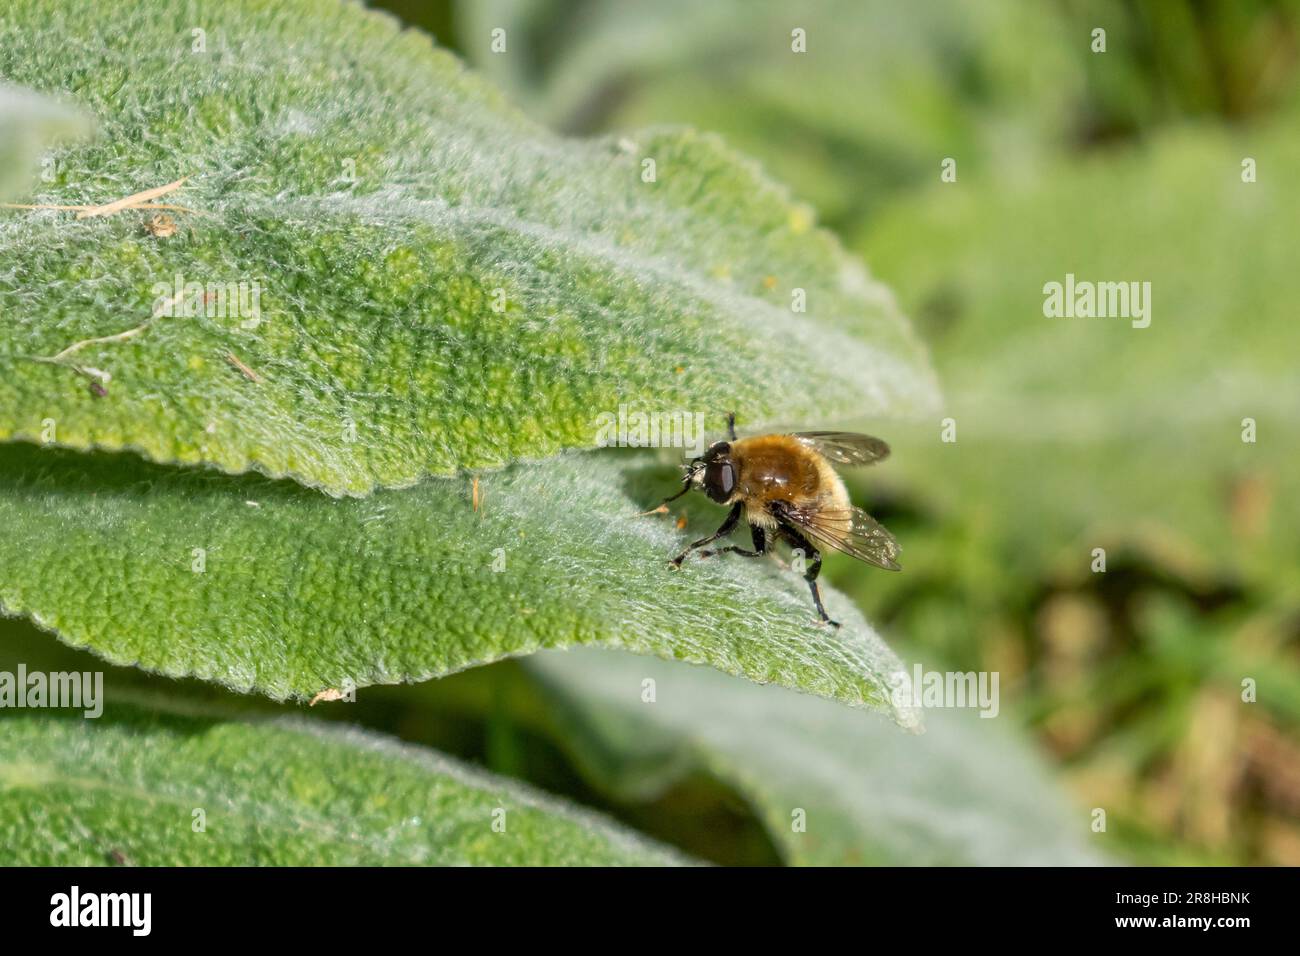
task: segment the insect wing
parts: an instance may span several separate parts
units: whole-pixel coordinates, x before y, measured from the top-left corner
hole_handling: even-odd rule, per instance
[[[793,432],[794,437],[830,461],[839,464],[851,466],[863,466],[873,464],[887,458],[890,453],[889,445],[880,439],[860,433],[829,431]]]
[[[901,549],[893,535],[861,509],[854,507],[847,510],[826,510],[787,508],[782,510],[781,516],[820,542],[864,562],[889,570],[902,570],[896,561]]]

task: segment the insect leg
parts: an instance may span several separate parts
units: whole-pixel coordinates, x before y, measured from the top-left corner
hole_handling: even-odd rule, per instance
[[[683,496],[691,489],[690,477],[684,478],[683,489],[673,495],[666,498],[654,509],[637,514],[637,517],[660,513],[666,513],[668,510],[666,506],[671,502]]]
[[[739,520],[743,505],[738,502],[729,513],[723,523],[716,532],[709,536],[694,542],[671,562],[675,567],[679,567],[684,559],[691,551],[701,547],[729,534],[735,527]]]
[[[840,623],[829,618],[823,605],[817,580],[820,573],[822,562],[821,553],[802,533],[785,523],[781,523],[779,527],[783,535],[792,546],[801,549],[810,560],[804,576],[809,585],[816,609],[821,621],[838,628]]]
[[[751,534],[754,545],[754,551],[737,546],[730,546],[720,549],[700,551],[698,557],[705,558],[716,554],[733,553],[748,557],[760,557],[766,553],[766,541],[764,529],[756,525],[751,525]]]

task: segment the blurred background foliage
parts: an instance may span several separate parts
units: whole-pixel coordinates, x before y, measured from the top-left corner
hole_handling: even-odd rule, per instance
[[[1300,863],[1300,508],[1294,455],[1300,430],[1295,232],[1300,216],[1300,3],[1250,0],[928,2],[731,0],[468,0],[452,3],[389,0],[380,4],[459,52],[540,121],[573,135],[682,123],[720,132],[790,186],[896,293],[932,348],[958,441],[940,442],[940,423],[874,423],[896,447],[889,464],[855,480],[855,494],[903,540],[905,573],[893,576],[835,559],[828,570],[907,656],[936,668],[1000,670],[1005,706],[1050,755],[1079,806],[1108,810],[1107,850],[1140,863]],[[652,805],[625,801],[618,813],[713,860],[756,863],[780,858],[738,795],[715,778],[691,776]],[[434,743],[600,804],[562,749],[520,747],[521,725],[491,706]],[[1152,282],[1152,326],[1137,330],[1121,319],[1045,319],[1042,286],[1069,273],[1081,279]],[[425,705],[391,690],[380,723],[400,732]],[[508,663],[442,688],[510,679]],[[790,53],[793,28],[806,30],[807,54]],[[957,160],[957,182],[940,183],[940,162]],[[491,30],[506,29],[507,52],[491,53]],[[1257,442],[1242,441],[1243,418],[1256,420]],[[1106,549],[1106,573],[1093,573],[1093,549]],[[1256,160],[1257,182],[1242,182],[1244,158]],[[1241,701],[1246,678],[1257,682],[1257,702]],[[1105,52],[1095,52],[1094,29],[1105,29]]]

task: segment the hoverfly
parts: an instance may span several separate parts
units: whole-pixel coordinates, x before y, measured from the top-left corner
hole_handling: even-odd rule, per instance
[[[884,441],[861,433],[818,431],[771,434],[737,439],[734,413],[728,414],[728,441],[713,442],[703,454],[683,466],[683,490],[665,499],[661,508],[692,489],[701,490],[714,502],[730,506],[729,514],[715,533],[694,542],[670,562],[677,569],[689,554],[731,533],[743,517],[750,526],[753,550],[734,545],[697,552],[701,558],[726,552],[754,558],[768,553],[769,534],[800,550],[809,561],[804,571],[820,621],[838,627],[824,609],[817,580],[823,559],[815,542],[886,570],[902,570],[895,560],[901,549],[893,536],[865,512],[851,504],[847,491],[832,465],[866,466],[887,458],[890,448]]]

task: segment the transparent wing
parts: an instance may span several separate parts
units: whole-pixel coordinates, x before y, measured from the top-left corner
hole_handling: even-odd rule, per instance
[[[860,433],[831,431],[793,432],[794,437],[833,463],[851,466],[861,466],[873,464],[888,457],[890,449],[887,443],[880,439]]]
[[[817,541],[867,563],[889,570],[902,570],[896,561],[901,549],[894,536],[864,511],[855,507],[845,510],[827,510],[801,509],[788,506],[780,509],[779,515]]]

